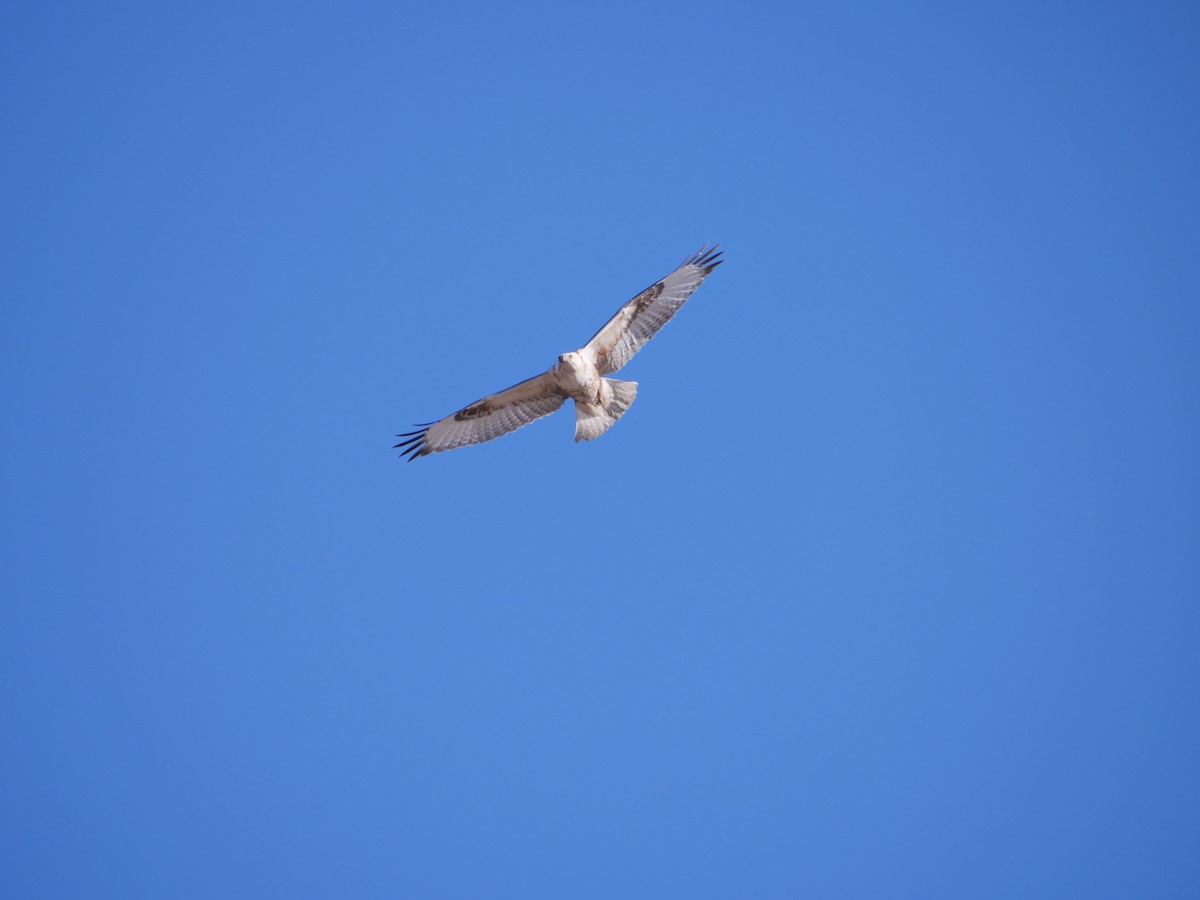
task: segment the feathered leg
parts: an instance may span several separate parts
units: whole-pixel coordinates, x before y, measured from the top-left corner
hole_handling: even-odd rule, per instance
[[[582,440],[589,441],[601,435],[617,421],[633,403],[637,392],[637,382],[603,378],[601,384],[598,401],[594,403],[576,400],[576,427],[575,438],[577,442]]]

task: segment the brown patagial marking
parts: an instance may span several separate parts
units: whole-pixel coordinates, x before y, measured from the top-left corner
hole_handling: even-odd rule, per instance
[[[489,400],[484,400],[469,406],[454,414],[455,421],[464,421],[478,418],[486,415],[493,411],[493,406]]]

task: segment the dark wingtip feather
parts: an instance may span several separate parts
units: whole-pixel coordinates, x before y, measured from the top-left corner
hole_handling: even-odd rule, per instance
[[[705,275],[709,274],[716,266],[721,264],[723,251],[719,250],[720,244],[715,244],[710,247],[706,243],[700,250],[684,261],[683,265],[690,265],[704,270]]]
[[[430,454],[432,452],[427,445],[420,444],[413,446],[402,452],[401,456],[404,457],[407,453],[407,461],[410,462],[417,458]]]
[[[398,435],[397,436],[406,439],[395,445],[392,449],[401,449],[400,455],[403,459],[407,454],[409,462],[418,456],[427,455],[430,451],[425,441],[429,428],[422,428],[421,430]]]

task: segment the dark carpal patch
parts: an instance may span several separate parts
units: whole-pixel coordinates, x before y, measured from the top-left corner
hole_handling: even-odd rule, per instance
[[[664,282],[659,282],[647,289],[634,300],[634,309],[635,315],[642,313],[648,307],[660,296],[664,289]]]
[[[454,414],[455,421],[466,421],[482,417],[491,413],[494,409],[493,404],[488,400],[482,400],[463,409]]]

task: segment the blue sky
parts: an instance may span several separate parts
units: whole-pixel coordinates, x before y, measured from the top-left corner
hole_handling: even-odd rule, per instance
[[[9,4],[0,16],[4,457],[0,651],[0,866],[13,897],[1195,897],[1200,890],[1200,609],[1200,53],[1200,17],[1191,4],[457,5]],[[392,436],[543,370],[704,241],[721,241],[729,260],[622,375],[642,385],[631,412],[598,442],[575,446],[569,410],[488,445],[401,463]]]

